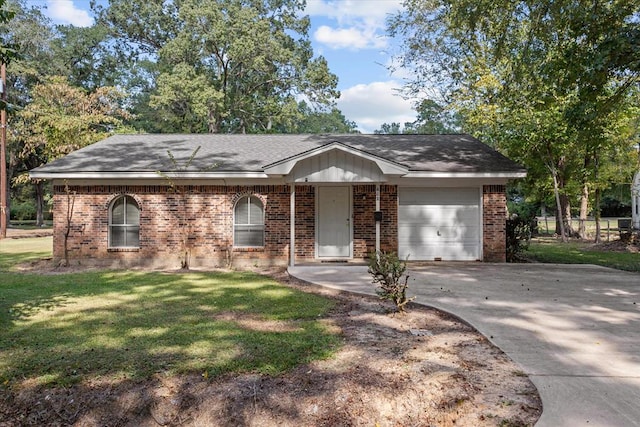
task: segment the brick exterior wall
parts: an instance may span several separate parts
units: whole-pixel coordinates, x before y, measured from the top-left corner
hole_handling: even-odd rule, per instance
[[[297,262],[313,261],[315,258],[315,229],[316,225],[315,220],[315,187],[310,185],[295,186],[295,257]]]
[[[178,193],[173,193],[167,186],[72,186],[74,209],[68,243],[70,261],[92,260],[103,264],[126,265],[149,265],[178,266],[184,250],[184,240],[190,252],[191,266],[226,266],[240,264],[257,264],[261,265],[286,264],[289,252],[289,187],[285,185],[275,186],[178,186]],[[109,206],[114,199],[123,194],[131,195],[140,206],[140,249],[108,249]],[[233,206],[240,197],[253,193],[263,201],[265,216],[265,246],[258,248],[233,248]],[[54,259],[59,260],[64,257],[64,236],[66,229],[67,195],[63,186],[54,186]]]
[[[507,217],[506,198],[506,191],[504,185],[485,185],[483,188],[483,253],[485,262],[506,262],[506,221]]]
[[[398,191],[397,186],[387,185],[381,185],[381,189],[380,193],[381,198],[380,202],[383,215],[383,219],[381,223],[381,243],[380,241],[381,250],[388,252],[393,251],[398,252]]]
[[[375,226],[374,213],[376,204],[375,197],[375,185],[357,185],[353,187],[353,258],[366,258],[370,252],[375,251]]]
[[[109,265],[145,265],[179,267],[185,245],[191,252],[191,266],[286,265],[289,259],[290,207],[290,187],[285,185],[241,186],[182,186],[176,194],[166,186],[72,186],[74,208],[68,242],[69,256],[71,263],[89,261]],[[483,252],[485,261],[505,262],[506,195],[504,185],[483,186]],[[140,208],[140,247],[136,249],[108,249],[109,207],[114,199],[123,194],[133,196]],[[262,199],[265,211],[265,246],[258,248],[233,248],[233,207],[239,198],[250,194]],[[353,259],[358,260],[366,259],[369,253],[375,250],[375,185],[354,185],[353,190]],[[295,229],[295,258],[297,262],[315,261],[315,235],[316,187],[309,185],[296,186]],[[383,213],[380,238],[382,251],[398,251],[398,191],[395,185],[381,185],[380,208]],[[64,236],[66,229],[67,196],[63,186],[55,185],[54,190],[54,259],[59,260],[64,257]]]

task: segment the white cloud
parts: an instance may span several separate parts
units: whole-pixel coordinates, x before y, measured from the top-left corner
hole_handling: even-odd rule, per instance
[[[325,44],[334,49],[347,48],[354,50],[359,49],[378,49],[387,47],[386,26],[385,21],[388,16],[401,8],[401,0],[310,0],[307,4],[306,13],[321,20],[326,21],[314,34],[315,40],[319,43]]]
[[[87,27],[93,25],[93,18],[90,16],[88,11],[77,7],[72,0],[47,0],[47,5],[46,14],[56,23],[73,25],[79,27]],[[83,2],[88,7],[90,2]]]
[[[355,121],[360,131],[364,133],[372,133],[385,123],[399,122],[402,126],[406,122],[413,122],[416,118],[416,113],[412,107],[413,101],[402,98],[398,93],[402,83],[393,81],[375,82],[367,84],[360,84],[341,91],[341,96],[337,103],[339,108],[348,120]]]
[[[355,50],[369,48],[382,48],[386,47],[386,38],[378,35],[370,31],[358,29],[353,27],[349,28],[337,29],[324,25],[318,28],[314,34],[315,40],[334,49],[341,49],[345,48]]]
[[[384,24],[386,17],[390,14],[400,9],[402,4],[402,0],[308,0],[305,12],[312,16],[322,16],[339,21],[340,25],[348,24],[354,21],[365,21],[376,22],[380,25]]]

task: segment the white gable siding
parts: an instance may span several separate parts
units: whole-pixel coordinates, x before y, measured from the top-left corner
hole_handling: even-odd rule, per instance
[[[295,182],[308,182],[343,183],[366,182],[378,182],[387,181],[380,169],[374,162],[341,150],[334,149],[324,153],[308,158],[299,161],[290,173],[289,178]]]

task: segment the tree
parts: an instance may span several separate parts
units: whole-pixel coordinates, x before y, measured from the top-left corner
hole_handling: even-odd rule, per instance
[[[0,63],[4,64],[8,64],[12,60],[17,57],[18,52],[16,46],[10,43],[5,42],[4,40],[0,40]],[[6,4],[6,0],[0,0],[0,24],[5,25],[14,18],[15,12],[7,9]],[[0,107],[4,108],[4,104]]]
[[[180,174],[189,170],[201,146],[197,146],[194,150],[182,166],[181,166],[171,151],[167,149],[167,154],[171,164],[171,170],[167,172],[159,171],[156,172],[167,181],[170,191],[177,196],[175,199],[171,198],[168,200],[169,204],[177,204],[176,210],[170,209],[176,217],[179,226],[177,232],[179,236],[180,246],[179,250],[181,254],[180,263],[182,269],[187,270],[190,268],[191,254],[192,247],[190,241],[196,231],[193,226],[194,217],[188,213],[189,201],[189,185],[178,185],[176,178],[179,178]],[[218,165],[212,164],[209,169],[215,168]]]
[[[461,115],[465,130],[472,132],[526,165],[542,182],[542,170],[549,174],[554,184],[560,227],[569,226],[568,217],[571,195],[576,190],[588,201],[590,187],[598,191],[599,172],[611,152],[628,150],[634,138],[615,132],[629,125],[629,99],[640,78],[640,5],[634,0],[574,2],[569,0],[552,1],[527,1],[407,0],[404,9],[389,21],[390,34],[405,36],[404,48],[400,56],[402,65],[413,70],[416,76],[407,88],[416,93],[434,84]]]
[[[11,54],[11,60],[7,66],[7,79],[6,83],[7,99],[7,171],[6,175],[9,182],[15,184],[14,178],[26,168],[19,155],[23,148],[15,137],[15,113],[25,106],[30,100],[30,89],[38,80],[44,69],[54,63],[49,47],[52,34],[45,17],[35,8],[27,9],[22,2],[14,1],[3,2],[2,12],[5,17],[12,16],[11,22],[0,22],[0,45],[5,46],[11,46],[14,52],[21,54]],[[11,198],[7,197],[7,216],[11,211]]]
[[[51,70],[47,70],[49,75],[62,75],[67,76],[72,86],[81,87],[91,92],[101,87],[119,86],[123,87],[127,85],[130,77],[130,67],[133,65],[110,44],[108,29],[99,22],[90,27],[57,26],[55,36],[51,41],[51,49],[55,56],[56,66]]]
[[[373,132],[377,134],[445,134],[454,133],[459,131],[459,119],[455,112],[450,111],[432,99],[426,98],[416,104],[417,117],[414,122],[405,122],[403,126],[396,122],[389,124],[384,122],[379,129]]]
[[[381,129],[375,130],[374,129],[374,134],[399,134],[403,133],[401,125],[397,122],[394,122],[390,124],[388,123],[383,123],[380,128]],[[405,123],[405,127],[411,124],[409,123]]]
[[[0,63],[4,64],[8,64],[12,60],[17,57],[18,53],[16,46],[12,44],[0,39]],[[6,4],[6,0],[0,0],[0,24],[5,25],[14,18],[15,12],[7,9]],[[0,108],[5,108],[3,103]]]
[[[24,172],[42,164],[46,159],[43,147],[36,148],[24,146],[33,136],[34,131],[23,113],[24,109],[38,97],[34,92],[34,88],[51,83],[50,76],[66,76],[71,87],[83,87],[96,97],[104,95],[104,90],[98,88],[116,84],[121,85],[130,77],[124,58],[115,56],[116,47],[108,42],[106,29],[98,25],[88,28],[78,28],[70,26],[54,26],[38,7],[31,6],[23,0],[9,0],[5,5],[14,17],[10,25],[0,23],[0,41],[2,45],[10,44],[19,48],[20,55],[11,62],[8,69],[8,89],[10,109],[9,122],[8,173],[14,194],[28,194],[19,188],[30,184]],[[42,218],[42,198],[43,186],[40,182],[35,188],[38,208],[37,220],[40,224]],[[51,97],[55,98],[56,94],[52,92]]]
[[[58,76],[47,79],[45,83],[36,85],[31,92],[32,101],[17,114],[14,126],[14,137],[22,150],[19,154],[29,169],[39,166],[102,139],[116,128],[128,114],[119,104],[124,94],[112,87],[99,88],[94,92],[88,93],[82,89],[71,86],[66,78]],[[37,209],[37,224],[42,225],[44,200],[43,181],[36,181]]]
[[[277,127],[277,131],[283,133],[311,134],[334,133],[358,133],[356,123],[352,121],[347,120],[340,110],[334,107],[329,110],[325,109],[313,109],[306,102],[302,101],[298,103],[298,118],[294,120],[290,127]]]
[[[64,237],[63,244],[64,252],[63,259],[60,264],[60,266],[67,267],[69,266],[69,249],[68,245],[69,237],[73,229],[73,222],[75,202],[76,196],[76,192],[70,189],[68,182],[65,180],[64,190],[66,197],[66,209],[64,223]]]
[[[314,58],[308,38],[309,17],[299,17],[303,4],[294,0],[233,0],[204,2],[192,0],[171,3],[142,0],[115,0],[106,8],[97,7],[100,22],[108,27],[115,42],[123,46],[122,51],[138,59],[151,59],[155,64],[155,81],[149,87],[149,105],[157,111],[168,129],[179,132],[270,132],[279,127],[291,128],[298,111],[296,97],[303,94],[313,104],[330,106],[339,94],[336,90],[337,77],[329,72],[326,60],[321,57]]]

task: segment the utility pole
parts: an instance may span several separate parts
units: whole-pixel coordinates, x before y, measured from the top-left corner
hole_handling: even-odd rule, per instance
[[[3,62],[0,66],[0,87],[2,102],[2,109],[0,113],[0,239],[6,238],[7,228],[7,181],[6,158],[6,123],[7,119],[6,104],[7,97],[6,82],[6,64]]]

